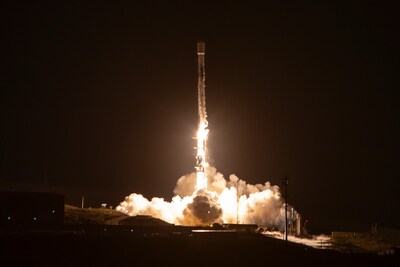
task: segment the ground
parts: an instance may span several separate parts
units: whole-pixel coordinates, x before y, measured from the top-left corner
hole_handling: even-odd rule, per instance
[[[252,233],[226,232],[193,232],[187,227],[178,227],[170,225],[106,225],[105,221],[114,220],[122,215],[118,212],[106,209],[82,209],[66,206],[65,213],[67,223],[51,229],[0,229],[0,257],[7,266],[119,266],[123,265],[136,266],[281,266],[291,266],[295,264],[303,266],[399,266],[400,260],[400,254],[382,256],[374,254],[360,253],[348,253],[327,249],[315,249],[311,247],[265,236],[260,234]]]
[[[146,266],[251,266],[255,264],[269,266],[287,266],[295,264],[314,266],[396,266],[399,262],[399,256],[382,256],[366,254],[351,254],[328,250],[318,250],[295,244],[286,244],[282,241],[255,234],[233,233],[215,233],[194,235],[190,237],[184,236],[143,236],[115,235],[109,232],[100,232],[87,234],[65,233],[46,233],[2,234],[0,244],[3,248],[0,253],[3,262],[9,262],[8,266],[116,266],[121,265]]]

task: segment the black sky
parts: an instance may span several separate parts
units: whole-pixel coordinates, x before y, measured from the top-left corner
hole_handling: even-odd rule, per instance
[[[206,41],[206,91],[210,130],[210,148],[215,167],[227,177],[232,173],[251,183],[271,182],[280,185],[283,174],[290,176],[289,201],[314,224],[345,225],[348,221],[367,225],[373,223],[400,228],[398,207],[400,149],[399,102],[396,93],[398,86],[395,70],[398,65],[394,7],[375,1],[364,1],[358,5],[286,3],[239,3],[199,5],[200,1],[159,4],[153,1],[142,3],[116,4],[112,1],[39,1],[35,3],[10,3],[5,5],[2,18],[3,74],[1,94],[1,160],[0,179],[4,190],[20,185],[53,187],[65,191],[67,202],[80,203],[75,195],[97,193],[91,201],[96,206],[102,201],[118,203],[129,193],[137,192],[149,197],[158,196],[170,199],[178,177],[194,170],[193,139],[197,123],[197,66],[196,41]]]

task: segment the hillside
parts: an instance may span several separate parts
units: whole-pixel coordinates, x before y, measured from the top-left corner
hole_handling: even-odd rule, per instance
[[[106,224],[107,221],[113,219],[124,216],[125,217],[129,217],[122,213],[112,209],[100,208],[80,208],[69,205],[65,205],[64,211],[65,213],[64,223],[71,224]]]

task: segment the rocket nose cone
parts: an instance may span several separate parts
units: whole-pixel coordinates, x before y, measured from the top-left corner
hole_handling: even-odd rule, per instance
[[[204,55],[205,53],[205,43],[203,42],[198,42],[197,45],[197,54],[200,55]]]

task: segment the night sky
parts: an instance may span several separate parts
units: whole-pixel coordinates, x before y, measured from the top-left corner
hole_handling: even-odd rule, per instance
[[[209,147],[214,166],[228,178],[232,173],[252,184],[269,182],[281,186],[282,175],[289,176],[289,201],[315,229],[321,226],[342,229],[352,225],[369,225],[375,222],[380,226],[400,228],[398,206],[400,149],[399,98],[395,95],[399,87],[395,75],[398,30],[395,26],[395,8],[379,1],[364,1],[357,5],[282,3],[237,3],[200,5],[200,1],[159,4],[154,1],[133,1],[129,4],[116,4],[112,1],[38,1],[34,3],[9,3],[3,8],[2,25],[2,62],[3,68],[1,88],[0,185],[2,190],[51,190],[64,193],[68,204],[80,205],[80,196],[85,195],[88,205],[99,206],[103,201],[116,205],[132,192],[140,193],[149,198],[156,196],[171,199],[177,178],[194,170],[194,137],[197,126],[197,65],[196,42],[202,39],[206,44],[206,95],[210,134]]]

